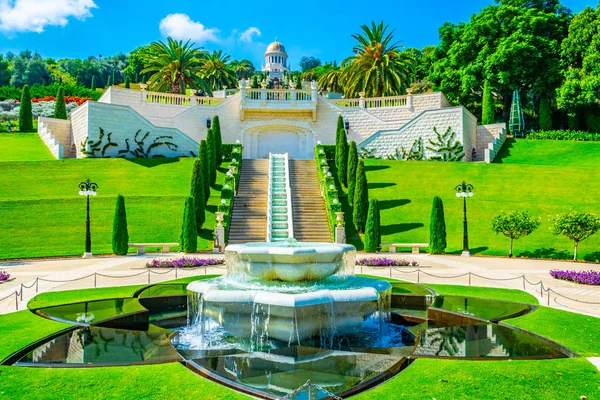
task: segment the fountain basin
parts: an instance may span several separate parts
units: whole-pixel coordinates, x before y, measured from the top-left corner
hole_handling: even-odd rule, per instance
[[[226,263],[228,267],[228,274],[245,274],[266,281],[278,280],[288,282],[297,282],[319,280],[338,273],[353,273],[344,270],[349,267],[353,268],[356,249],[353,245],[326,243],[299,243],[295,241],[287,241],[280,245],[273,243],[253,243],[227,246],[225,250]]]

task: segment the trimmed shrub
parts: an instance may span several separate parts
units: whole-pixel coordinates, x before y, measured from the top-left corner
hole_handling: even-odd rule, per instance
[[[28,85],[24,85],[20,102],[19,121],[19,128],[20,132],[33,132],[33,122],[32,107],[30,90]]]
[[[333,171],[334,157],[330,158],[326,157],[328,153],[334,155],[335,146],[331,145],[317,145],[315,148],[315,160],[318,166],[317,168],[319,180],[319,182],[324,182],[324,195],[326,202],[327,209],[329,217],[329,223],[331,231],[332,239],[335,239],[335,231],[337,224],[337,217],[335,213],[342,211],[342,205],[339,199],[339,194],[336,188],[336,183],[335,176],[331,172],[326,176],[323,170],[323,166],[329,166]],[[341,225],[345,225],[344,220]]]
[[[112,239],[112,250],[115,255],[126,255],[128,252],[128,244],[129,238],[128,233],[126,211],[124,198],[120,193],[117,198],[117,199],[113,222]]]
[[[302,90],[302,80],[298,77],[296,81],[297,84],[296,87],[297,90]]]
[[[364,233],[368,211],[369,204],[366,174],[363,160],[359,160],[358,163],[356,175],[356,184],[354,196],[353,221],[356,228],[359,233]]]
[[[207,202],[210,196],[210,172],[209,153],[208,144],[206,140],[201,140],[199,154],[199,158],[203,172],[204,184],[203,189],[204,187],[204,197]]]
[[[91,81],[90,90],[91,90],[95,91],[96,89],[96,77],[94,76],[93,75]]]
[[[206,203],[204,187],[205,180],[203,174],[202,165],[200,160],[196,159],[194,163],[191,185],[191,192],[190,194],[194,199],[197,231],[198,235],[201,233],[202,227],[205,221],[205,205]]]
[[[127,74],[125,74],[124,84],[124,88],[125,88],[129,89],[130,87],[130,82],[129,75]]]
[[[436,195],[433,200],[430,222],[430,236],[429,249],[431,254],[443,254],[447,246],[446,235],[446,229],[445,218],[442,199]]]
[[[370,199],[364,239],[364,248],[365,252],[373,253],[377,251],[380,245],[381,241],[380,214],[379,206],[377,199]]]
[[[336,134],[336,153],[335,151],[336,159],[336,165],[338,172],[338,179],[341,185],[347,187],[348,182],[347,181],[348,155],[348,143],[345,130],[344,123],[342,116],[340,115],[338,119]]]
[[[112,83],[113,85],[117,85],[118,84],[115,72],[115,70],[113,70],[111,75],[112,79]]]
[[[258,80],[256,75],[255,74],[252,80],[251,88],[254,89],[258,89],[259,87],[259,85]]]
[[[545,131],[533,132],[526,135],[527,139],[538,140],[559,140],[582,141],[600,141],[600,134],[583,131],[565,130],[566,131],[554,130],[552,131]]]
[[[197,249],[197,231],[195,210],[196,208],[194,198],[190,196],[186,198],[183,220],[181,239],[182,250],[186,253],[195,253]]]
[[[351,141],[349,144],[348,165],[347,172],[348,194],[348,202],[351,207],[353,204],[354,193],[356,181],[356,172],[358,160],[358,155],[357,146],[355,141]]]
[[[215,137],[213,128],[209,128],[208,131],[206,141],[208,145],[208,158],[210,179],[209,180],[211,186],[215,184],[216,180],[216,148]]]
[[[219,167],[223,161],[222,146],[222,137],[220,125],[220,121],[218,115],[214,115],[212,122],[212,127],[214,135],[216,155],[215,160],[216,158],[216,166]]]
[[[552,130],[552,112],[550,100],[546,95],[542,95],[540,99],[539,110],[539,126],[540,130],[545,131]]]
[[[486,79],[484,82],[484,88],[482,102],[482,125],[492,124],[495,123],[495,110],[494,99],[492,93],[490,82]]]
[[[67,118],[67,113],[65,100],[64,89],[60,87],[56,96],[56,100],[54,110],[54,118],[66,120]]]

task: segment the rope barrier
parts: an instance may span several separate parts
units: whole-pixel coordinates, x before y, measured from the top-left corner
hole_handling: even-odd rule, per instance
[[[93,276],[97,274],[95,273],[86,276],[69,280],[53,280],[42,278],[37,278],[41,281],[43,281],[53,283],[64,283],[73,282],[85,279]]]

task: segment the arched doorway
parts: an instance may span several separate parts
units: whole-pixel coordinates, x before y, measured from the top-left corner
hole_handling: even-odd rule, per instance
[[[244,150],[243,157],[251,159],[259,159],[266,158],[270,152],[278,154],[288,153],[292,159],[311,159],[314,157],[315,135],[308,123],[298,122],[284,122],[266,123],[257,121],[249,122],[242,132],[242,141]]]

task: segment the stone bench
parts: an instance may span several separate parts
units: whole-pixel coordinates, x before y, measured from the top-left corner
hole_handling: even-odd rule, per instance
[[[399,248],[411,248],[413,254],[419,254],[419,249],[421,248],[425,248],[429,247],[429,244],[417,243],[382,243],[381,246],[384,247],[389,247],[390,253],[396,253],[396,249]]]
[[[145,248],[148,247],[160,247],[162,248],[162,252],[165,253],[169,252],[171,247],[175,247],[179,246],[179,243],[130,243],[129,242],[128,247],[136,247],[137,249],[137,255],[141,255],[145,254]]]

